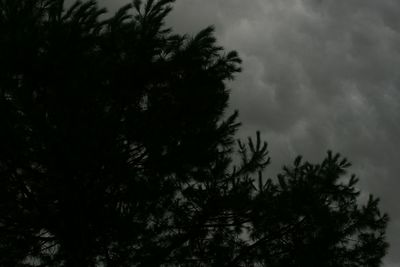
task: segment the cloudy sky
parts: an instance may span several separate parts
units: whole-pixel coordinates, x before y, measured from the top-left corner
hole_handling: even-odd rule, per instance
[[[400,267],[400,261],[400,137],[400,16],[400,1],[396,0],[183,0],[177,0],[174,10],[167,21],[179,33],[194,33],[208,25],[215,25],[219,42],[228,49],[238,50],[243,60],[243,71],[230,86],[232,90],[231,108],[239,110],[243,127],[240,134],[244,136],[253,135],[258,129],[268,142],[273,163],[271,173],[282,165],[290,163],[296,155],[300,154],[310,161],[321,160],[329,148],[349,158],[354,165],[352,169],[360,178],[360,188],[365,192],[380,196],[382,209],[390,214],[391,220],[388,231],[391,248],[385,260],[385,267]],[[114,0],[113,5],[123,4],[124,0]]]

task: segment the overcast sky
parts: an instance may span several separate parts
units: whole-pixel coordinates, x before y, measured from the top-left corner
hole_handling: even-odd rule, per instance
[[[170,26],[180,33],[194,33],[208,25],[215,25],[218,40],[225,48],[237,50],[243,60],[243,71],[231,85],[231,109],[238,109],[243,126],[240,135],[254,135],[258,129],[268,142],[273,163],[271,173],[284,164],[288,164],[299,154],[312,161],[322,160],[328,148],[345,155],[354,165],[352,170],[360,177],[360,188],[364,191],[381,197],[381,208],[391,216],[388,232],[391,248],[385,260],[385,267],[400,267],[400,261],[400,72],[400,0],[183,0],[177,0],[168,21]],[[124,0],[113,0],[113,5],[122,4]]]

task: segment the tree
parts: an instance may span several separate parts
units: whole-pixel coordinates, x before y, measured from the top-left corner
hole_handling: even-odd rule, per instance
[[[229,94],[225,82],[240,70],[240,60],[236,52],[225,52],[216,42],[211,26],[192,36],[174,34],[164,26],[164,19],[171,9],[172,0],[133,1],[108,18],[104,17],[105,10],[98,8],[96,1],[77,2],[66,9],[62,0],[0,0],[0,225],[0,265],[9,266],[378,266],[386,250],[385,233],[387,215],[379,212],[377,199],[371,198],[364,206],[357,201],[356,178],[352,176],[345,184],[345,173],[350,164],[338,155],[329,154],[321,164],[313,164],[296,159],[294,166],[285,168],[276,179],[263,179],[262,174],[269,162],[267,146],[257,133],[256,139],[236,143],[234,135],[239,126],[236,113],[225,115]],[[234,163],[234,154],[239,155],[238,163]]]

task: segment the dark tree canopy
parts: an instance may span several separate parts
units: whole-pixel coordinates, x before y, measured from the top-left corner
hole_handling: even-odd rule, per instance
[[[297,158],[292,167],[285,167],[277,178],[263,179],[262,174],[269,161],[266,143],[262,142],[259,134],[246,142],[236,142],[234,136],[238,127],[237,114],[225,114],[229,93],[225,83],[240,71],[240,60],[236,52],[227,52],[216,43],[212,27],[206,28],[194,36],[178,35],[164,26],[164,19],[171,9],[172,0],[134,1],[110,16],[93,1],[77,2],[66,8],[63,0],[0,0],[0,266],[278,266],[379,267],[387,247],[385,236],[387,215],[380,213],[377,199],[372,197],[364,204],[360,203],[355,176],[347,177],[348,161],[340,156],[330,153],[320,164],[312,164]]]

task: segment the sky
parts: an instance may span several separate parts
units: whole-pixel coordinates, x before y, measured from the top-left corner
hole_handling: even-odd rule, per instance
[[[353,163],[352,171],[360,178],[359,187],[365,196],[371,193],[381,198],[381,209],[389,214],[391,219],[387,234],[391,246],[383,267],[400,267],[400,261],[400,162],[400,59],[400,1],[395,0],[177,0],[168,19],[168,25],[178,32],[193,34],[209,25],[215,25],[218,42],[227,49],[238,51],[243,61],[243,70],[229,86],[231,90],[230,108],[239,110],[242,127],[240,136],[254,135],[258,129],[268,143],[272,164],[270,168],[271,175],[284,164],[290,164],[297,155],[303,155],[305,159],[314,162],[322,160],[328,148],[345,156]],[[127,1],[113,0],[112,5],[117,6]]]

